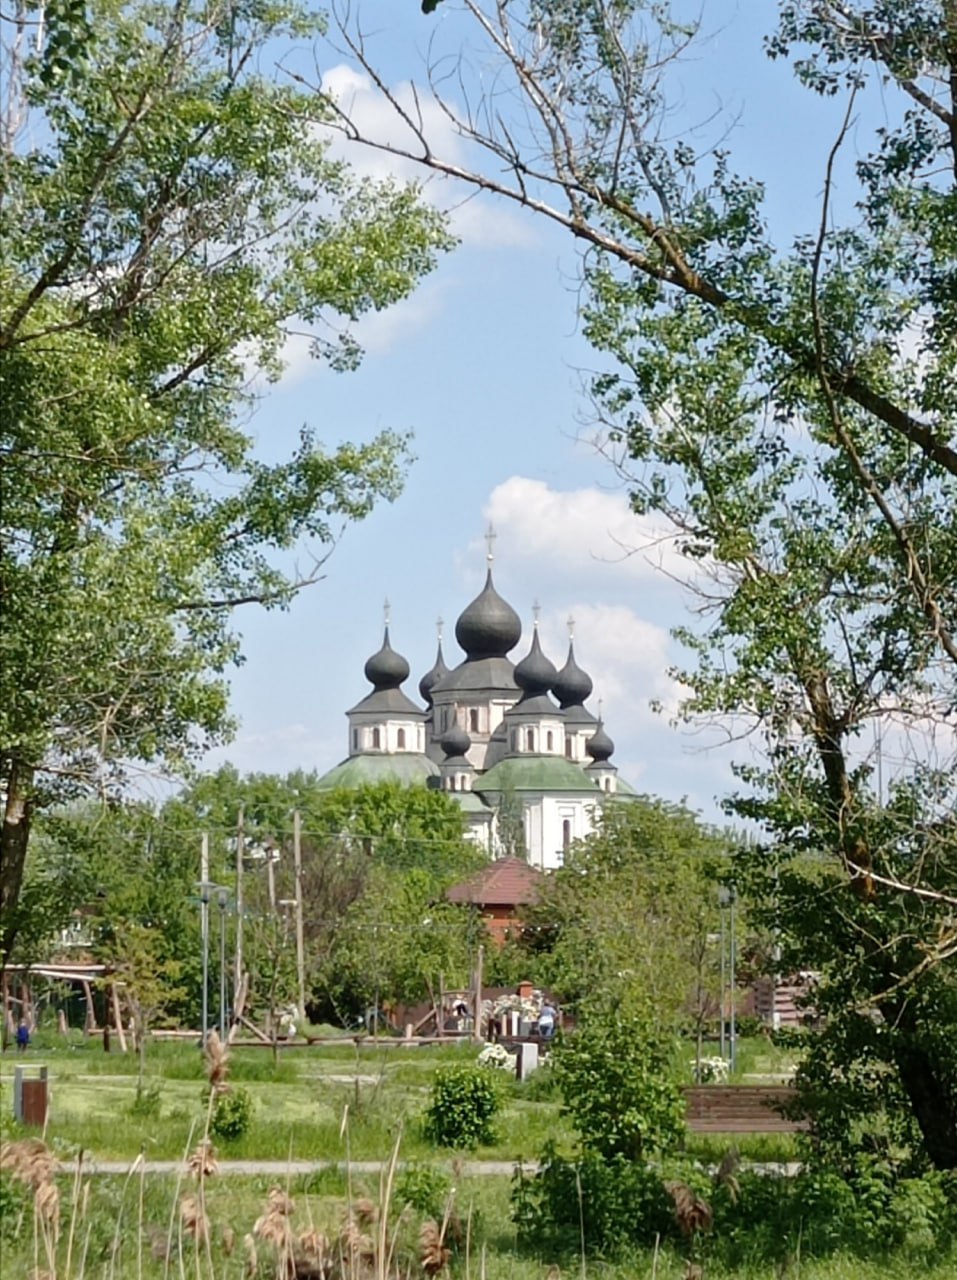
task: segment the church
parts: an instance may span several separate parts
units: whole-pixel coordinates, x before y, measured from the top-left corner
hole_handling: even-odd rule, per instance
[[[459,803],[467,816],[470,835],[493,857],[519,855],[545,871],[561,866],[568,845],[592,831],[598,805],[635,795],[611,762],[614,746],[603,725],[585,705],[593,689],[591,678],[576,662],[571,620],[567,658],[559,670],[542,651],[536,614],[530,650],[514,665],[509,656],[523,634],[519,615],[496,591],[492,577],[491,534],[484,590],[462,611],[455,625],[455,638],[465,657],[451,670],[444,659],[441,630],[435,662],[417,685],[424,706],[416,704],[401,688],[410,676],[410,665],[390,644],[388,609],[382,646],[365,664],[364,673],[373,689],[346,713],[349,725],[349,755],[319,781],[322,788],[351,787],[387,779],[445,790]]]

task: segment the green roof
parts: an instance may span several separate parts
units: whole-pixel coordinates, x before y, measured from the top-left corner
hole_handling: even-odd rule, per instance
[[[428,777],[439,775],[439,769],[426,755],[417,753],[377,754],[370,753],[349,757],[319,779],[317,786],[321,789],[348,788],[383,781],[397,781],[406,785],[425,784]]]
[[[478,812],[489,815],[490,810],[479,796],[469,791],[445,792],[452,799],[454,799],[465,812]]]
[[[508,791],[557,792],[595,792],[597,799],[598,789],[592,780],[576,765],[562,756],[532,755],[508,756],[502,760],[473,782],[473,790],[482,793],[490,791],[499,793]]]

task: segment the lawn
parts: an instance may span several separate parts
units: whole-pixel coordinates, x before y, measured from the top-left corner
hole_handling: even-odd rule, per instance
[[[146,1083],[155,1111],[135,1114],[136,1064],[132,1054],[104,1053],[100,1043],[75,1040],[68,1046],[40,1041],[25,1061],[49,1067],[51,1100],[47,1139],[62,1158],[82,1150],[95,1159],[129,1160],[132,1172],[125,1177],[93,1175],[76,1184],[68,1173],[59,1174],[61,1236],[49,1259],[29,1194],[15,1186],[20,1201],[10,1203],[10,1179],[3,1179],[3,1276],[51,1275],[60,1280],[186,1280],[240,1280],[248,1265],[244,1240],[261,1214],[273,1177],[215,1175],[202,1185],[210,1236],[198,1251],[181,1213],[182,1196],[198,1196],[189,1176],[144,1175],[132,1165],[138,1155],[180,1161],[204,1130],[202,1059],[196,1045],[157,1043],[149,1048]],[[288,1049],[275,1064],[269,1051],[240,1047],[232,1052],[230,1078],[254,1097],[253,1123],[244,1138],[218,1145],[220,1159],[387,1161],[398,1143],[401,1161],[388,1214],[394,1276],[422,1275],[416,1256],[421,1219],[429,1211],[441,1218],[447,1190],[455,1177],[455,1206],[469,1237],[448,1263],[451,1280],[556,1280],[558,1274],[590,1280],[675,1280],[687,1274],[687,1245],[640,1252],[614,1264],[518,1247],[510,1214],[508,1177],[476,1177],[451,1162],[454,1153],[432,1149],[422,1134],[421,1117],[437,1065],[474,1060],[474,1047],[387,1047],[372,1045]],[[878,1280],[950,1280],[957,1270],[955,1257],[901,1252],[890,1258],[859,1258],[838,1251],[823,1260],[802,1257],[799,1239],[785,1264],[746,1250],[731,1270],[701,1245],[708,1280]],[[501,1076],[503,1103],[496,1142],[468,1154],[471,1160],[534,1160],[548,1137],[570,1154],[576,1143],[543,1072],[524,1085]],[[337,1240],[350,1205],[365,1197],[384,1204],[381,1175],[364,1174],[349,1166],[279,1179],[297,1205],[288,1222],[294,1234],[315,1230]],[[769,1161],[795,1158],[794,1140],[785,1134],[734,1138],[689,1138],[689,1154],[716,1165],[733,1142],[746,1158]],[[741,1047],[741,1074],[779,1076],[787,1071],[787,1059],[762,1040]],[[386,1280],[382,1258],[377,1266],[332,1269],[326,1280]],[[17,1059],[6,1054],[0,1062],[4,1114],[10,1110],[10,1078]],[[275,1277],[275,1256],[260,1238],[258,1277]]]
[[[412,1160],[435,1154],[422,1135],[420,1120],[428,1101],[431,1080],[438,1065],[474,1060],[477,1051],[470,1045],[388,1047],[365,1044],[285,1048],[274,1063],[270,1050],[240,1046],[231,1051],[230,1080],[248,1090],[253,1100],[253,1123],[244,1137],[222,1146],[222,1158],[283,1160],[294,1149],[299,1158],[341,1160],[347,1154],[341,1130],[344,1111],[349,1113],[349,1155],[356,1160],[386,1159],[401,1128],[404,1155]],[[75,1037],[67,1044],[39,1038],[24,1061],[48,1066],[50,1085],[49,1133],[63,1149],[82,1149],[103,1160],[132,1159],[141,1152],[151,1159],[178,1159],[204,1115],[202,1058],[195,1044],[157,1042],[148,1049],[146,1083],[156,1109],[138,1115],[134,1109],[136,1061],[132,1053],[104,1052],[99,1041]],[[499,1081],[505,1103],[497,1127],[497,1141],[474,1151],[476,1160],[533,1160],[547,1138],[568,1152],[574,1147],[574,1134],[542,1074],[523,1085],[503,1075]],[[688,1151],[715,1163],[734,1144],[744,1157],[766,1161],[795,1160],[795,1143],[789,1135],[758,1135],[727,1138],[689,1136]],[[774,1079],[786,1071],[790,1058],[761,1037],[740,1043],[740,1073],[749,1080],[763,1073]],[[0,1058],[0,1079],[5,1083],[6,1109],[15,1058],[9,1053]],[[693,1054],[686,1049],[682,1072],[690,1079]]]

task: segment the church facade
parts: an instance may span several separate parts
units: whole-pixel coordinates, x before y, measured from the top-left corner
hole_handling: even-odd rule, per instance
[[[571,623],[567,658],[560,670],[543,654],[536,619],[530,649],[515,665],[509,656],[521,639],[521,618],[494,588],[491,552],[484,589],[462,612],[455,625],[455,638],[465,657],[453,668],[446,664],[440,635],[435,662],[418,684],[422,706],[413,701],[401,688],[410,676],[409,662],[391,647],[388,616],[382,645],[363,668],[372,690],[348,711],[349,754],[319,782],[326,790],[388,779],[442,789],[455,798],[467,815],[470,835],[494,857],[521,856],[545,871],[560,866],[569,844],[592,831],[598,806],[635,795],[611,762],[614,746],[601,721],[584,705],[592,692],[592,680],[576,661]]]

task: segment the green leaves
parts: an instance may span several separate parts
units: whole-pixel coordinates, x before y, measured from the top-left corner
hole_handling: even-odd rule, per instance
[[[32,802],[90,786],[117,787],[130,763],[173,772],[232,731],[224,674],[240,653],[230,614],[237,603],[284,604],[310,580],[344,524],[397,497],[409,458],[407,438],[385,430],[364,445],[324,443],[307,423],[290,457],[265,464],[243,424],[254,402],[252,376],[281,377],[288,329],[312,323],[339,337],[316,343],[313,355],[347,367],[360,357],[349,322],[405,298],[451,242],[438,215],[420,202],[416,189],[357,180],[327,154],[325,102],[264,75],[262,49],[286,33],[315,31],[315,19],[294,3],[233,7],[227,24],[211,29],[204,6],[94,0],[84,8],[67,0],[44,8],[47,31],[42,57],[13,66],[0,235],[9,248],[0,271],[0,394],[3,400],[3,591],[6,624],[0,637],[0,752],[5,778],[14,760],[39,779]],[[298,549],[315,570],[298,576],[282,556]],[[16,875],[3,877],[3,909],[13,905]]]

